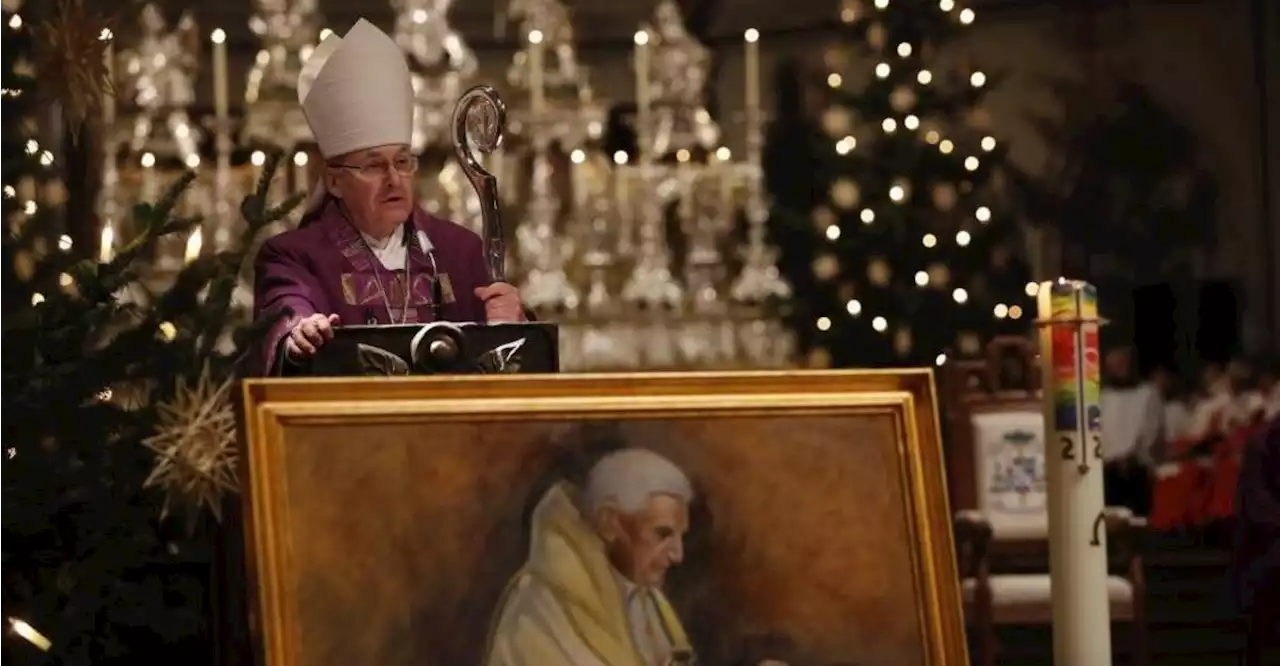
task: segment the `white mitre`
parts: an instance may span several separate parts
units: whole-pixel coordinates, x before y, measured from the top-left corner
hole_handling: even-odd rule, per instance
[[[390,144],[410,144],[412,136],[414,95],[409,68],[403,50],[386,34],[367,20],[361,19],[342,37],[332,34],[317,46],[302,68],[297,85],[299,102],[323,157],[328,159],[354,151]],[[309,211],[323,202],[323,177],[307,206]]]

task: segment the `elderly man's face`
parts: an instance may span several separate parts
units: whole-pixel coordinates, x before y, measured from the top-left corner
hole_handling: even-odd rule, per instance
[[[372,235],[381,236],[392,231],[410,216],[413,206],[413,175],[417,167],[417,159],[406,145],[389,145],[354,152],[328,161],[326,177],[329,191],[341,200],[358,228]]]
[[[688,528],[688,508],[684,500],[668,495],[654,495],[640,512],[628,514],[606,508],[601,517],[600,532],[606,543],[610,561],[619,572],[638,585],[656,587],[661,586],[670,567],[681,562],[684,555],[683,538]]]

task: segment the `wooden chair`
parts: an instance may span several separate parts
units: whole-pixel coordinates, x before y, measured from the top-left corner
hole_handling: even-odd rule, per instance
[[[1022,337],[993,340],[986,361],[952,362],[943,377],[947,459],[952,507],[956,512],[956,539],[966,616],[973,640],[975,664],[993,666],[999,656],[998,625],[1041,625],[1052,623],[1051,579],[1048,570],[1048,523],[1044,468],[1044,425],[1036,350]],[[1108,552],[1112,573],[1107,582],[1112,621],[1131,626],[1133,664],[1144,666],[1148,660],[1145,580],[1139,542],[1146,521],[1121,508],[1107,510]]]

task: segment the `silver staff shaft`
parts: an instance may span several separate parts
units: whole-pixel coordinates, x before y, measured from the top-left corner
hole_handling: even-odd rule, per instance
[[[480,84],[463,94],[455,107],[452,118],[452,142],[460,166],[478,195],[483,225],[482,236],[485,259],[490,279],[495,282],[506,282],[505,263],[506,252],[496,177],[485,169],[472,151],[471,146],[486,154],[491,153],[501,146],[506,114],[505,104],[494,88]]]

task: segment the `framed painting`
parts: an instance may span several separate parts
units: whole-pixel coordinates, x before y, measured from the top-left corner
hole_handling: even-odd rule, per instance
[[[252,614],[264,666],[432,665],[531,666],[737,665],[840,666],[957,665],[967,661],[932,374],[924,370],[883,372],[637,374],[373,379],[252,380],[244,385],[247,544],[255,609]]]

